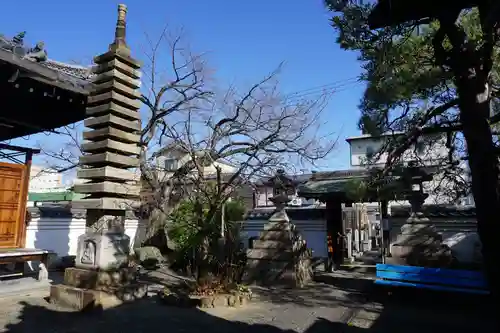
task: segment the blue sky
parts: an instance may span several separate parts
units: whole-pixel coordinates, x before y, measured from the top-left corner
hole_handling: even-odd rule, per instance
[[[360,66],[356,59],[356,54],[341,50],[335,42],[335,33],[329,24],[329,14],[324,7],[322,0],[266,0],[240,1],[218,0],[185,2],[170,0],[125,0],[119,1],[107,0],[66,1],[50,0],[41,1],[23,0],[23,11],[17,2],[5,0],[2,4],[2,19],[0,23],[0,32],[9,37],[23,30],[27,31],[26,42],[33,43],[40,40],[44,42],[50,58],[58,61],[90,63],[93,56],[105,52],[113,39],[117,4],[124,2],[128,7],[127,41],[136,57],[141,58],[140,50],[144,47],[144,32],[157,36],[166,24],[174,30],[183,29],[185,35],[193,49],[198,52],[206,52],[210,67],[214,69],[218,81],[240,85],[248,85],[260,79],[275,68],[281,61],[285,61],[285,67],[280,77],[281,87],[285,93],[291,93],[350,79],[360,74]],[[344,137],[360,134],[356,126],[359,113],[356,107],[364,87],[361,83],[335,93],[323,115],[327,124],[323,131],[336,133],[340,139],[337,147],[328,160],[321,163],[323,169],[347,168],[349,164],[349,151]],[[33,147],[40,140],[50,140],[50,145],[57,145],[56,139],[38,135],[27,139],[18,139],[15,143]]]

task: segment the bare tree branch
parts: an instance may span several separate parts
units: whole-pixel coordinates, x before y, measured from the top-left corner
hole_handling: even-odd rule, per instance
[[[145,57],[148,61],[144,68],[144,91],[141,99],[144,113],[141,133],[140,172],[144,195],[142,205],[144,215],[150,222],[146,238],[150,237],[163,226],[171,211],[184,199],[208,205],[207,219],[213,218],[225,201],[234,196],[239,187],[249,185],[257,178],[274,174],[277,168],[312,167],[316,162],[325,158],[335,146],[337,139],[330,134],[321,136],[321,115],[331,95],[326,93],[314,99],[296,98],[291,101],[279,93],[278,76],[281,66],[247,89],[239,90],[234,87],[226,89],[214,89],[207,81],[206,65],[202,55],[194,54],[183,42],[182,36],[170,37],[166,27],[155,42],[149,35],[144,36],[148,46]],[[44,148],[45,155],[61,163],[60,170],[76,165],[78,156],[67,155],[68,150],[58,150],[56,154]],[[167,170],[161,159],[175,152],[179,163],[177,170]],[[67,128],[69,144],[76,148],[71,150],[80,155],[78,137]],[[168,62],[161,53],[166,47],[168,51]],[[168,69],[162,68],[167,63]]]

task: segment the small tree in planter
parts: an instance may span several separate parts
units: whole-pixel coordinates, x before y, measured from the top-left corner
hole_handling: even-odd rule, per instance
[[[170,226],[169,237],[178,244],[175,253],[179,266],[183,266],[196,275],[197,279],[196,291],[200,293],[211,293],[220,291],[238,283],[241,273],[239,272],[244,264],[239,232],[239,222],[244,218],[245,208],[240,200],[225,202],[224,206],[225,215],[220,210],[213,218],[208,218],[208,210],[199,195],[196,201],[188,200],[183,201],[170,215]],[[204,247],[208,248],[208,256],[202,256],[196,255]],[[220,241],[221,235],[224,235],[225,241],[221,247]],[[222,223],[223,214],[226,220]]]

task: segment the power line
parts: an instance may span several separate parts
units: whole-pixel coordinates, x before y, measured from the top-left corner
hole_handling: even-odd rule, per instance
[[[346,80],[342,82],[338,83],[325,84],[325,85],[313,88],[306,89],[302,90],[289,94],[285,95],[285,100],[292,101],[297,100],[311,96],[316,95],[322,94],[328,91],[339,92],[344,91],[362,83],[357,79],[355,80]]]
[[[341,92],[353,87],[361,83],[361,80],[357,77],[352,77],[346,79],[335,81],[325,84],[295,91],[296,92],[289,93],[283,96],[284,99],[290,102],[296,101],[307,97],[322,94],[328,91]]]
[[[353,77],[346,79],[332,82],[318,86],[313,87],[300,90],[294,92],[286,95],[288,97],[299,94],[306,93],[310,91],[314,91],[330,89],[344,86],[345,85],[350,84],[359,83],[360,81],[358,77]]]

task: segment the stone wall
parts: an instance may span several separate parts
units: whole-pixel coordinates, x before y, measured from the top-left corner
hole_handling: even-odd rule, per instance
[[[430,223],[434,225],[439,233],[443,236],[443,242],[451,248],[454,256],[461,262],[467,263],[476,261],[478,256],[478,251],[477,247],[479,240],[476,230],[477,224],[474,217],[430,217]],[[322,258],[327,256],[326,235],[326,221],[320,214],[312,212],[308,209],[301,209],[307,214],[310,219],[306,219],[302,215],[295,219],[293,209],[287,211],[293,223],[297,226],[308,245],[313,251],[313,256]],[[256,237],[262,229],[270,212],[263,210],[259,215],[258,210],[254,210],[252,218],[243,222],[243,231],[246,238]],[[391,244],[395,241],[406,218],[391,218],[392,229],[391,234]]]
[[[27,226],[25,247],[51,250],[56,254],[58,258],[76,255],[78,237],[85,232],[86,220],[86,211],[82,209],[72,209],[68,206],[64,207],[56,206],[52,207],[29,207],[28,210],[31,215],[31,220]],[[139,221],[133,212],[128,212],[125,221],[125,232],[130,237],[132,248],[136,235],[140,232]]]
[[[313,257],[323,258],[327,258],[327,248],[326,239],[327,235],[325,214],[327,209],[321,208],[287,208],[286,211],[291,221],[300,233],[302,237],[307,243],[307,247],[313,251]],[[258,237],[260,232],[263,231],[264,226],[267,222],[273,211],[272,209],[255,209],[248,215],[247,220],[243,221],[242,228],[244,238],[246,239],[245,246],[248,246],[248,239]]]

